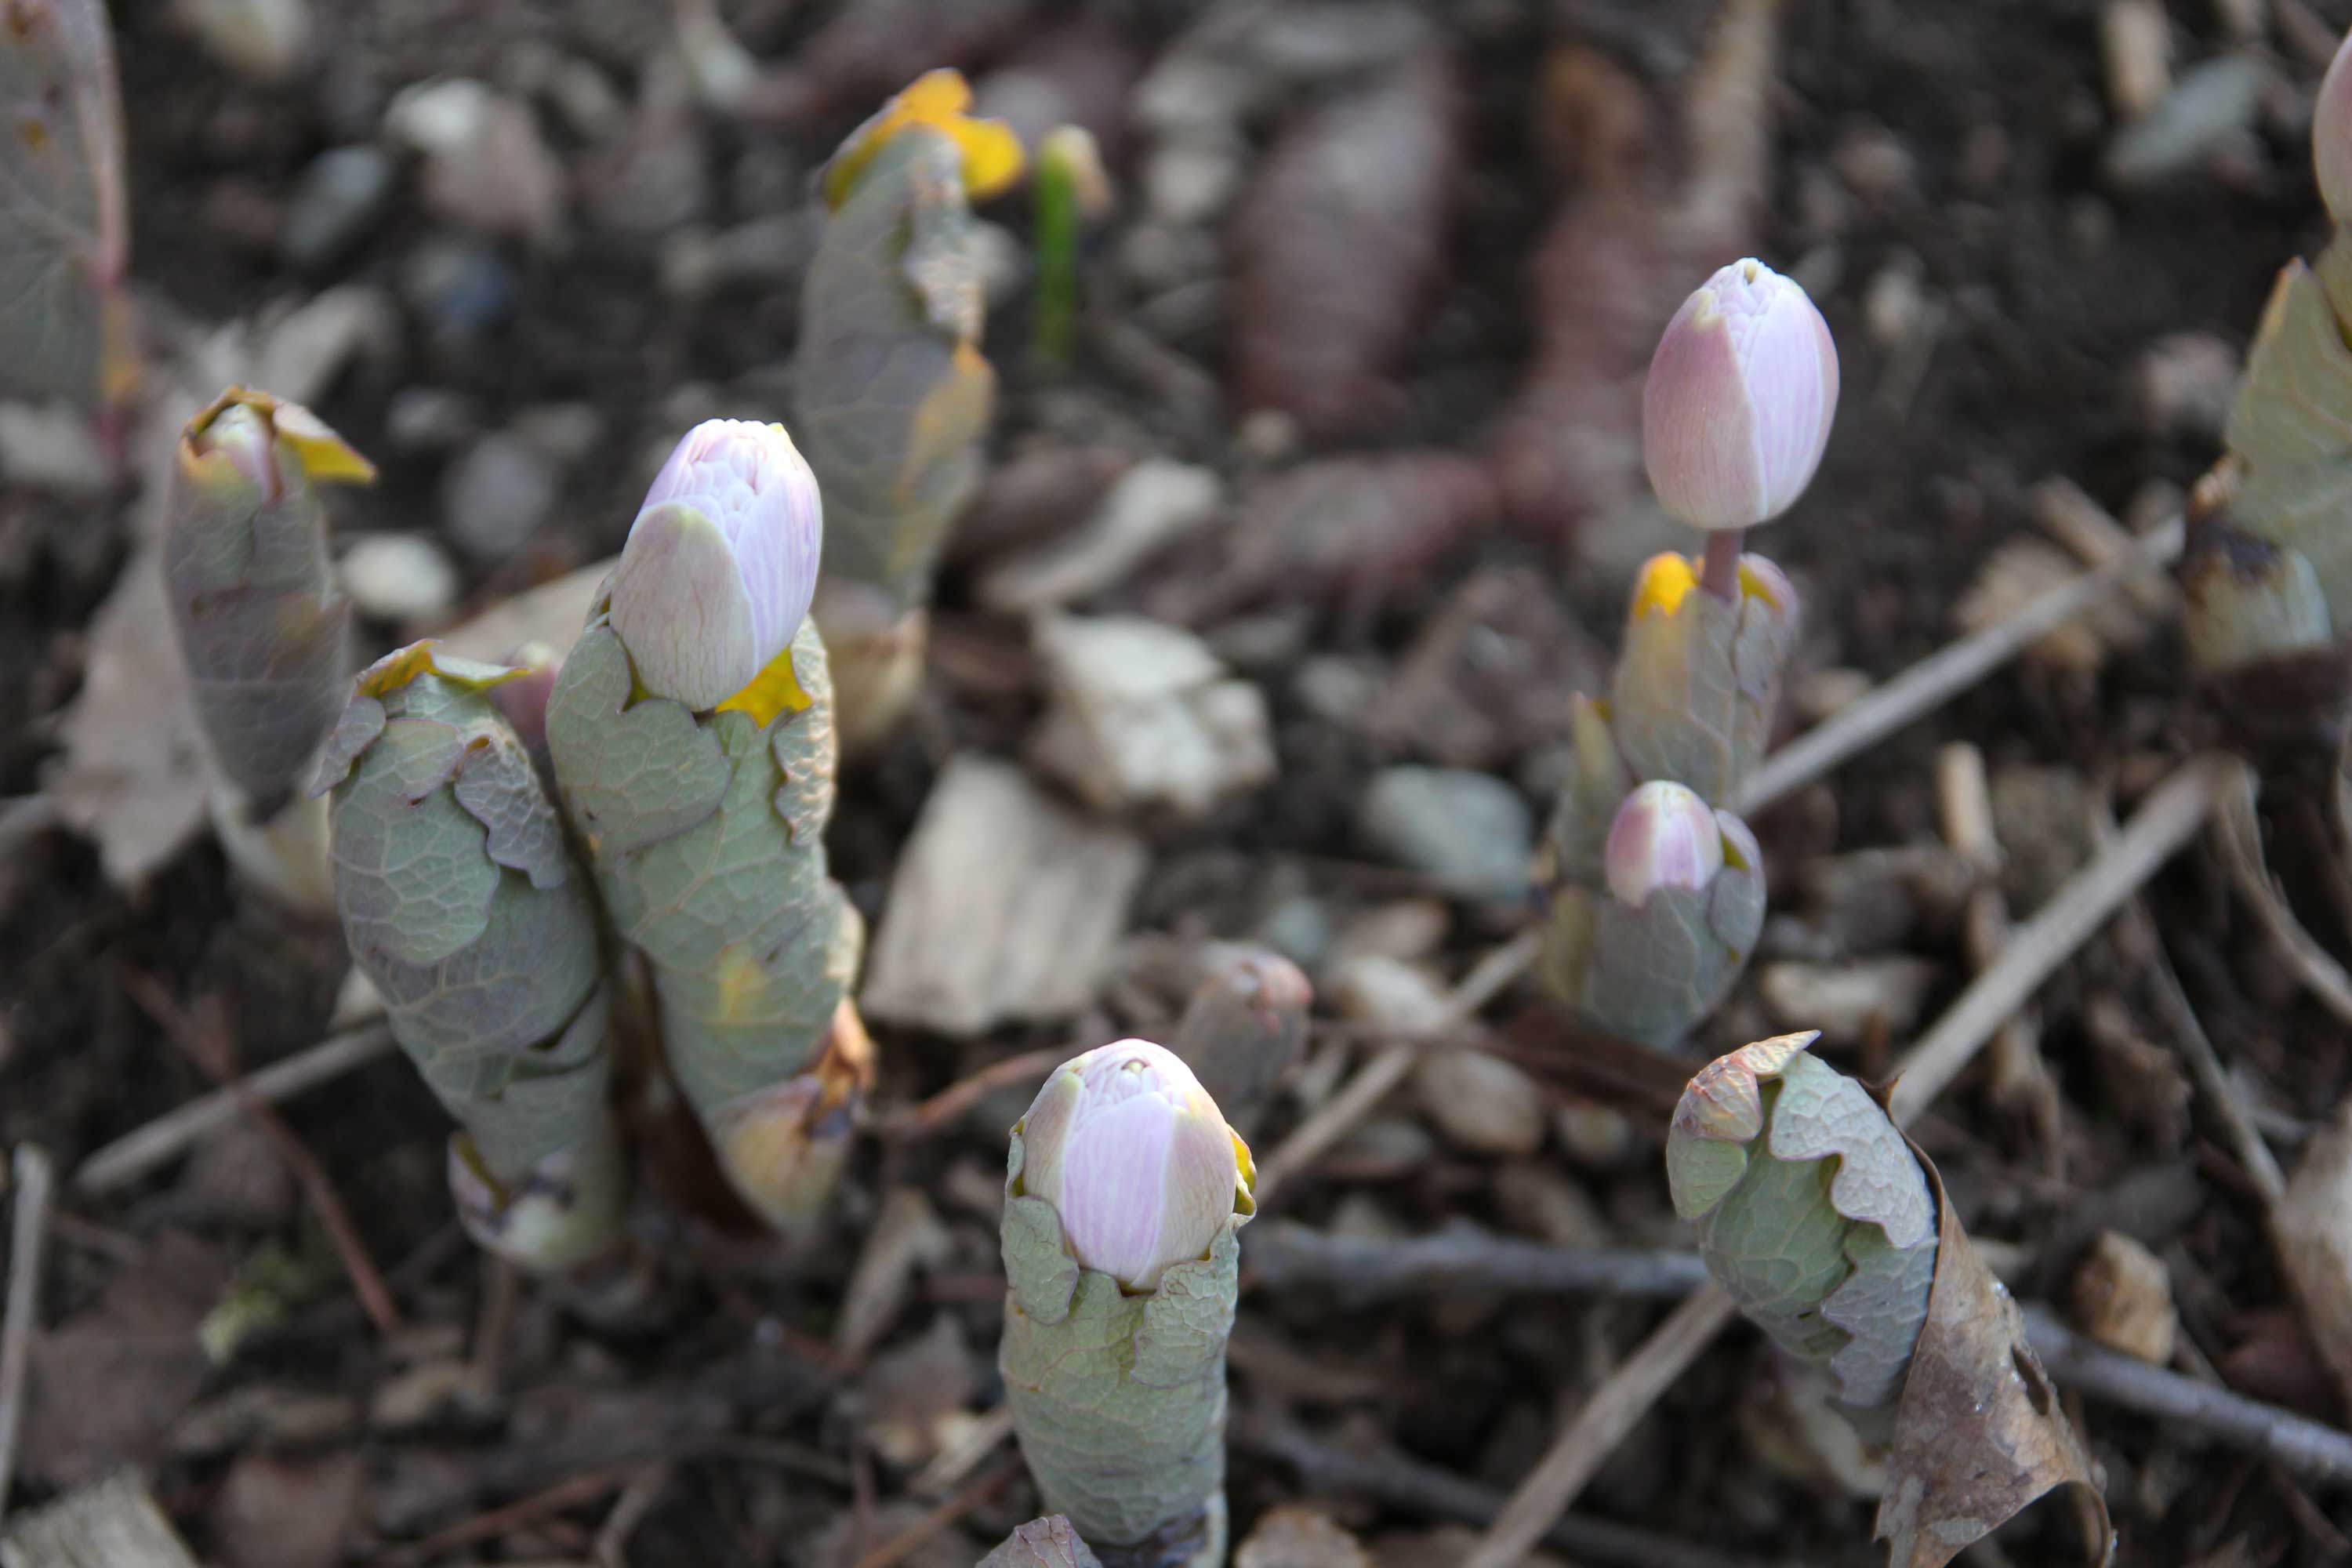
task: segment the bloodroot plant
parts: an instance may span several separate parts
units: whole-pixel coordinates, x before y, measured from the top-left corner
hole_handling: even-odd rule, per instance
[[[1073,1058],[1052,1075],[1011,1134],[1001,1240],[1009,1289],[999,1363],[1022,1451],[1048,1509],[1064,1516],[1110,1568],[1215,1568],[1223,1563],[1228,1524],[1224,1490],[1225,1354],[1237,1305],[1238,1231],[1255,1211],[1251,1152],[1183,1062],[1161,1046],[1129,1038]]]
[[[1590,1026],[1656,1047],[1672,1047],[1720,1004],[1753,951],[1765,916],[1763,869],[1756,839],[1732,810],[1766,748],[1782,678],[1797,637],[1800,608],[1790,583],[1769,561],[1740,551],[1746,529],[1776,518],[1796,501],[1820,463],[1836,409],[1838,362],[1825,322],[1800,287],[1751,258],[1725,267],[1690,297],[1665,329],[1651,366],[1643,404],[1644,452],[1654,487],[1666,509],[1708,535],[1700,558],[1659,554],[1638,575],[1612,689],[1606,698],[1574,700],[1574,769],[1558,801],[1536,877],[1549,909],[1541,968],[1553,991]]]
[[[971,91],[955,70],[929,72],[849,136],[822,174],[825,229],[803,285],[795,386],[800,437],[825,499],[824,574],[814,610],[840,681],[844,742],[852,752],[886,733],[905,711],[920,681],[933,570],[948,532],[975,491],[984,468],[981,445],[994,406],[995,373],[979,348],[986,312],[971,202],[1005,189],[1024,167],[1021,145],[1005,125],[965,116]]]
[[[1876,1523],[1895,1568],[1937,1568],[2054,1487],[2073,1482],[2093,1503],[2092,1559],[2104,1563],[2114,1542],[2092,1467],[2028,1341],[2019,1307],[1969,1247],[1931,1162],[1899,1131],[1870,1090],[1808,1054],[1811,1032],[1757,1041],[1714,1061],[1692,1079],[1671,1120],[1665,1160],[1675,1211],[1695,1225],[1709,1273],[1784,1352],[1833,1378],[1838,1404],[1865,1440],[1885,1452],[1889,1476]]]

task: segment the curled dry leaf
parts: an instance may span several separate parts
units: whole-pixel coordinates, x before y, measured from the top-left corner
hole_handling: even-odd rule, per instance
[[[1101,1568],[1100,1559],[1087,1547],[1066,1516],[1056,1514],[1024,1524],[978,1564],[978,1568]]]
[[[1169,1045],[1190,1066],[1233,1127],[1245,1138],[1250,1135],[1280,1079],[1303,1049],[1314,988],[1294,963],[1269,949],[1237,944],[1213,954]]]
[[[2062,1485],[2074,1485],[2086,1500],[2087,1560],[2105,1564],[2114,1553],[2115,1535],[2092,1464],[2032,1345],[2017,1302],[1975,1252],[1955,1215],[1934,1163],[1915,1143],[1910,1146],[1932,1190],[1939,1215],[1937,1266],[1925,1323],[1916,1345],[1896,1414],[1887,1486],[1876,1520],[1874,1538],[1888,1542],[1890,1568],[1939,1568],[2030,1504]]]
[[[121,287],[128,250],[121,108],[110,31],[103,0],[7,0],[0,16],[0,101],[6,104],[11,131],[0,164],[0,340],[5,351],[0,390],[27,397],[64,396],[92,409],[120,400],[133,374]]]
[[[1394,400],[1383,376],[1412,337],[1444,258],[1446,207],[1459,155],[1456,89],[1451,64],[1434,54],[1402,65],[1307,114],[1276,145],[1236,219],[1236,382],[1242,407],[1283,409],[1316,436],[1358,427]]]

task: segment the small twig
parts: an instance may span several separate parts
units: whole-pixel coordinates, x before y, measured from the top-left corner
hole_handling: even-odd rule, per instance
[[[2231,1142],[2231,1151],[2263,1197],[2267,1215],[2284,1196],[2285,1182],[2282,1168],[2259,1132],[2234,1081],[2230,1078],[2180,983],[2152,920],[2142,917],[2147,926],[2152,957],[2149,966],[2160,1005],[2171,1023],[2193,1079]]]
[[[1505,1500],[1496,1491],[1389,1449],[1366,1456],[1324,1442],[1290,1419],[1268,1409],[1244,1415],[1231,1434],[1235,1447],[1277,1460],[1296,1471],[1305,1491],[1370,1498],[1405,1512],[1485,1526],[1501,1510]],[[1753,1568],[1754,1560],[1734,1557],[1633,1526],[1572,1513],[1558,1520],[1542,1542],[1580,1560],[1638,1568]]]
[[[1888,1101],[1889,1113],[1899,1124],[1910,1121],[1968,1065],[1996,1028],[2199,828],[2213,804],[2222,766],[2210,758],[2188,763],[2147,796],[2117,837],[2062,887],[1962,993],[1901,1062]],[[1735,1314],[1729,1298],[1711,1285],[1685,1301],[1599,1389],[1514,1494],[1511,1504],[1464,1568],[1509,1568],[1539,1537],[1547,1521],[1563,1512],[1616,1442]]]
[[[2294,973],[2318,1001],[2342,1022],[2352,1023],[2352,976],[2308,933],[2270,879],[2264,861],[2255,808],[2255,778],[2250,766],[2235,763],[2222,794],[2213,829],[2233,882]]]
[[[625,1546],[629,1538],[650,1511],[673,1477],[672,1467],[666,1460],[641,1468],[629,1481],[597,1531],[592,1552],[593,1561],[601,1568],[626,1568]]]
[[[388,1026],[376,1024],[341,1034],[253,1073],[239,1083],[211,1091],[94,1152],[76,1170],[70,1181],[77,1194],[99,1196],[125,1186],[185,1152],[195,1142],[237,1118],[240,1090],[267,1102],[279,1102],[366,1064],[392,1048],[393,1039]]]
[[[1705,1265],[1696,1251],[1551,1246],[1493,1234],[1467,1222],[1457,1222],[1429,1235],[1393,1242],[1338,1236],[1306,1225],[1276,1219],[1251,1228],[1248,1270],[1257,1286],[1282,1290],[1324,1285],[1347,1295],[1376,1300],[1483,1290],[1669,1299],[1685,1297],[1707,1279]]]
[[[602,1469],[573,1476],[530,1495],[442,1529],[411,1546],[387,1554],[387,1560],[403,1563],[423,1563],[456,1549],[494,1538],[593,1500],[622,1485],[629,1472],[619,1469]]]
[[[5,1515],[25,1409],[30,1345],[37,1325],[45,1238],[53,1189],[51,1161],[42,1148],[30,1142],[18,1144],[12,1158],[16,1187],[5,1319],[0,1319],[0,1516]]]
[[[1738,1313],[1731,1298],[1710,1281],[1684,1300],[1591,1395],[1483,1536],[1462,1568],[1514,1568],[1563,1514],[1572,1500],[1662,1393]]]
[[[2121,833],[2015,931],[1998,956],[1898,1062],[1887,1110],[1898,1123],[1909,1123],[1973,1058],[1988,1038],[2198,830],[2212,808],[2228,765],[2223,759],[2200,758],[2184,764],[2147,796]]]
[[[2352,1486],[2352,1435],[2106,1348],[2072,1331],[2049,1308],[2032,1302],[2023,1308],[2032,1345],[2054,1379],[2090,1396],[2166,1423],[2168,1431],[2193,1431],[2273,1460],[2287,1470],[2315,1482]]]
[[[1056,1047],[1024,1052],[986,1067],[916,1104],[895,1110],[883,1122],[879,1131],[885,1139],[902,1140],[929,1136],[957,1120],[990,1092],[1046,1074],[1075,1054],[1072,1049]]]
[[[1021,1469],[1018,1461],[1010,1458],[931,1510],[924,1517],[857,1559],[853,1568],[892,1568],[1010,1484]]]
[[[381,1335],[393,1336],[402,1328],[400,1314],[337,1192],[305,1144],[270,1104],[257,1097],[235,1073],[217,1015],[211,1032],[199,1026],[153,977],[136,970],[125,970],[124,980],[131,995],[198,1068],[235,1096],[236,1105],[268,1139],[294,1173],[327,1232],[361,1302]]]
[[[1402,1042],[1386,1047],[1365,1064],[1341,1089],[1304,1121],[1259,1164],[1255,1199],[1262,1209],[1283,1181],[1317,1159],[1407,1076],[1422,1054],[1423,1043]],[[1474,1016],[1534,963],[1541,946],[1541,931],[1530,929],[1486,954],[1454,988],[1429,1036],[1436,1039]]]
[[[1815,779],[1889,734],[1952,699],[2052,630],[2105,598],[2139,574],[2169,562],[2181,550],[2185,525],[2176,517],[2148,531],[2130,556],[2049,591],[2004,621],[1953,643],[1877,688],[1767,758],[1748,780],[1736,808],[1747,816]]]

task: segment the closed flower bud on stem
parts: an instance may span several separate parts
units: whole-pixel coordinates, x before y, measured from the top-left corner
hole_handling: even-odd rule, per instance
[[[1713,810],[1693,790],[1671,781],[1652,781],[1627,795],[1610,828],[1603,865],[1608,886],[1614,898],[1638,910],[1660,889],[1704,889],[1724,868],[1723,836]]]
[[[823,529],[821,502],[814,476],[782,425],[710,419],[688,432],[656,475],[625,542],[611,588],[611,617],[645,690],[699,711],[714,709],[751,684],[788,647],[808,611],[815,586]]]
[[[1052,1205],[1060,1215],[1066,1245],[1081,1267],[1110,1274],[1131,1290],[1150,1292],[1168,1266],[1203,1258],[1212,1239],[1228,1226],[1249,1164],[1248,1153],[1184,1061],[1157,1044],[1131,1038],[1095,1049],[1065,1065],[1043,1089],[1022,1123],[1026,1150],[1024,1192]]]
[[[1238,1300],[1238,1229],[1255,1210],[1251,1155],[1181,1059],[1160,1046],[1130,1038],[1075,1058],[1052,1076],[1011,1135],[1001,1239],[1009,1290],[999,1361],[1020,1447],[1049,1511],[1063,1515],[1111,1568],[1213,1568],[1223,1563],[1228,1516],[1223,1489],[1226,1347]]]
[[[1703,530],[1737,530],[1758,525],[1784,512],[1803,491],[1820,463],[1834,417],[1840,381],[1836,351],[1825,321],[1800,286],[1751,258],[1725,267],[1687,299],[1662,334],[1644,384],[1643,453],[1652,485],[1666,511]]]

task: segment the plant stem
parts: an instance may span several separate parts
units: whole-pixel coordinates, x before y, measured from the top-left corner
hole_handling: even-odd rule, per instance
[[[1738,596],[1738,568],[1746,530],[1724,529],[1708,531],[1700,576],[1700,585],[1721,601],[1736,603]]]

